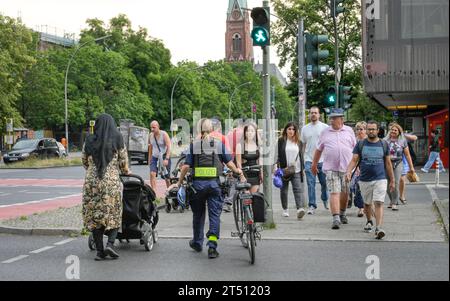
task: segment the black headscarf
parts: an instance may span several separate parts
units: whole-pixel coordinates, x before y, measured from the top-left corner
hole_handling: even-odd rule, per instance
[[[102,114],[96,119],[94,129],[94,134],[87,137],[85,144],[85,154],[92,156],[96,167],[99,178],[103,178],[104,174],[109,163],[112,159],[115,151],[116,152],[124,147],[123,137],[117,129],[116,123],[111,115],[105,113]]]

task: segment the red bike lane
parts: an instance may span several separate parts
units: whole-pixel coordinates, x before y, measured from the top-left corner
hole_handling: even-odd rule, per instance
[[[0,205],[0,219],[11,219],[23,216],[27,216],[47,211],[55,210],[59,208],[69,208],[81,204],[82,196],[81,192],[84,181],[79,179],[0,179],[0,188],[5,187],[11,188],[16,187],[68,187],[72,188],[76,187],[80,187],[80,193],[50,198],[25,202],[20,202],[20,195],[16,197],[18,198],[17,201],[12,204],[4,205]],[[157,180],[157,185],[156,194],[158,198],[163,198],[166,190],[166,185],[164,180]]]

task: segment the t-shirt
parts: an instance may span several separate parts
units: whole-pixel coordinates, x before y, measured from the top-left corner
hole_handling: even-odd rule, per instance
[[[389,155],[389,149],[384,150],[383,146],[383,142],[380,140],[374,143],[370,142],[366,139],[361,142],[363,146],[360,154],[360,148],[358,143],[353,150],[353,154],[359,154],[361,162],[360,165],[360,181],[367,182],[386,179],[385,165],[384,158]]]
[[[295,172],[298,173],[301,171],[299,148],[298,144],[292,142],[288,139],[286,143],[286,146],[285,150],[286,154],[287,166],[292,166],[295,162]]]
[[[319,139],[321,132],[328,127],[328,125],[317,120],[316,124],[310,123],[302,128],[301,135],[300,139],[303,144],[305,144],[305,151],[304,158],[305,162],[312,162],[315,150],[316,150],[317,142]],[[322,156],[318,163],[324,162]]]
[[[404,154],[404,149],[408,147],[407,140],[402,137],[396,140],[392,140],[392,139],[388,137],[389,138],[385,138],[385,140],[388,144],[389,148],[389,154],[392,162],[393,161],[397,161],[402,160],[403,152]]]

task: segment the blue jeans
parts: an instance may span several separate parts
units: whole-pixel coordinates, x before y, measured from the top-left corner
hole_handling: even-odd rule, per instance
[[[438,152],[430,152],[429,158],[427,162],[423,168],[427,171],[429,171],[429,170],[432,166],[435,161],[438,160],[439,170],[439,171],[443,171],[444,169],[443,163],[442,162],[440,158],[440,153]]]
[[[223,205],[223,199],[221,191],[217,181],[212,180],[210,181],[194,181],[193,186],[196,191],[196,193],[190,201],[190,205],[193,213],[193,241],[200,246],[203,246],[204,238],[204,228],[206,213],[206,205],[207,203],[209,222],[209,230],[205,236],[215,235],[219,239],[220,229],[220,217]],[[216,248],[217,244],[208,240],[207,245],[212,248]]]
[[[305,165],[305,171],[307,180],[308,192],[308,198],[309,202],[307,206],[317,208],[316,201],[316,193],[315,189],[316,181],[316,177],[312,173],[311,168],[312,162],[306,160]],[[319,181],[321,185],[321,199],[326,205],[328,200],[328,195],[326,181],[326,176],[322,169],[323,163],[318,163],[318,175]]]

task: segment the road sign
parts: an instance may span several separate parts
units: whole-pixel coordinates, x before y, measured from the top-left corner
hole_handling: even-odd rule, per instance
[[[8,118],[7,120],[6,129],[7,132],[13,132],[13,120],[12,118]]]
[[[95,126],[95,120],[90,120],[89,124],[90,124],[91,127]]]

